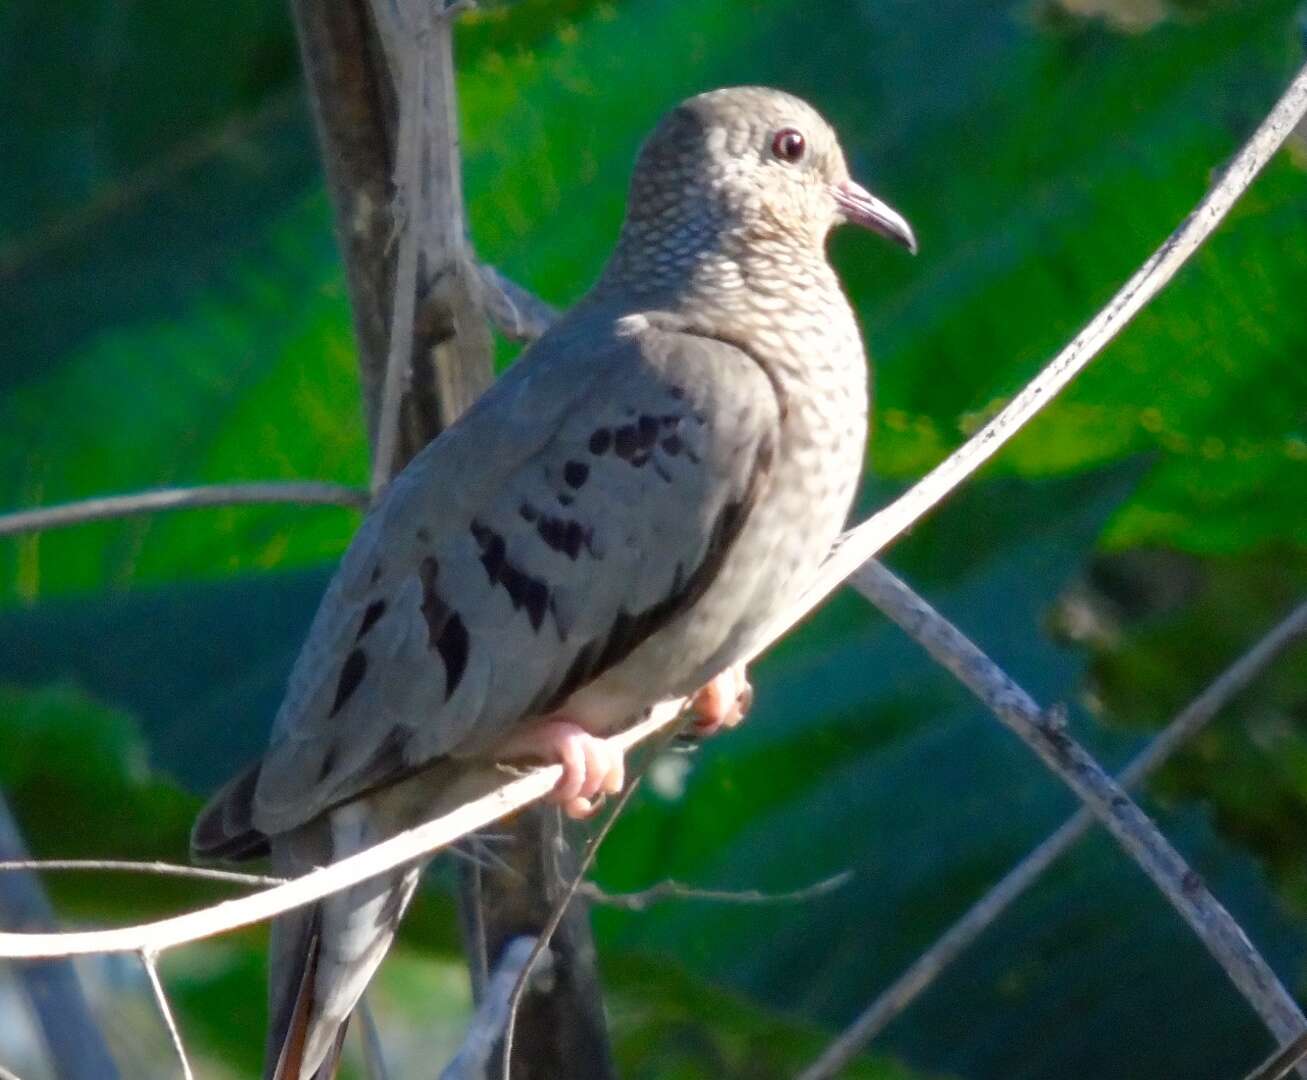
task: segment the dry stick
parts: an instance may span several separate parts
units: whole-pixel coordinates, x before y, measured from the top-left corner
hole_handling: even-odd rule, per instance
[[[629,911],[643,911],[653,904],[666,900],[694,900],[718,903],[748,905],[792,904],[805,902],[827,894],[842,887],[852,879],[853,871],[845,871],[801,888],[784,892],[767,892],[759,890],[725,890],[694,887],[672,880],[660,882],[646,889],[633,892],[615,894],[606,892],[591,882],[583,882],[579,891],[589,901]]]
[[[828,561],[819,586],[809,590],[754,653],[799,620],[856,567],[853,548],[867,559],[927,512],[1029,420],[1119,332],[1120,324],[1156,294],[1213,228],[1307,110],[1307,71],[1304,67],[1213,191],[1109,305],[1110,318],[1097,317],[998,417],[895,503],[847,535]],[[548,794],[562,774],[561,765],[539,767],[434,820],[282,886],[167,919],[114,930],[43,934],[0,934],[0,956],[35,958],[167,948],[267,919],[413,861]],[[633,727],[613,738],[623,752],[668,725],[679,715],[683,702],[665,702]]]
[[[283,503],[337,506],[363,510],[367,504],[366,493],[330,482],[292,482],[238,483],[152,490],[120,495],[98,497],[61,505],[19,511],[0,516],[0,537],[140,514],[191,508]]]
[[[504,948],[493,973],[487,980],[481,999],[459,1050],[440,1074],[439,1080],[486,1080],[491,1056],[508,1020],[509,1003],[521,972],[534,963],[536,955],[534,948],[538,939],[531,935],[522,935],[509,942]],[[542,975],[548,970],[552,955],[542,954],[540,966]]]
[[[1244,1080],[1282,1080],[1289,1075],[1300,1062],[1307,1058],[1307,1033],[1304,1033],[1274,1053],[1247,1076]]]
[[[184,1080],[193,1080],[193,1074],[179,1030],[157,971],[157,953],[148,949],[141,949],[138,954],[145,970],[153,992],[157,1006],[167,1029],[175,1052],[178,1058]]]
[[[15,871],[104,871],[140,873],[211,881],[250,886],[273,886],[286,883],[290,879],[273,876],[154,861],[59,859],[25,859],[21,860],[0,860],[0,874]]]
[[[375,438],[370,489],[375,499],[392,477],[398,448],[400,404],[412,364],[416,307],[419,234],[416,225],[420,214],[423,191],[419,145],[421,92],[427,72],[427,46],[431,37],[425,25],[414,36],[416,48],[388,50],[393,59],[391,70],[403,85],[399,97],[400,120],[394,173],[393,234],[399,246],[391,295],[391,317],[388,355]],[[377,16],[389,5],[384,1],[370,5]],[[378,30],[391,26],[388,19],[378,17]]]
[[[502,1077],[512,1077],[511,1063],[516,1015],[531,973],[537,959],[548,947],[569,906],[594,862],[601,845],[622,813],[628,805],[654,758],[669,745],[680,729],[680,725],[672,725],[658,736],[642,766],[629,779],[625,788],[618,797],[611,812],[591,839],[568,884],[556,902],[548,920],[535,942],[509,997],[502,1060]]]
[[[364,1073],[368,1080],[389,1080],[389,1071],[385,1060],[384,1049],[379,1029],[366,994],[359,999],[354,1012],[359,1018],[362,1040],[362,1045],[364,1064]]]
[[[812,1080],[832,1076],[855,1056],[936,980],[940,973],[964,951],[1063,854],[1088,831],[1096,819],[1089,807],[1082,807],[1014,867],[944,933],[856,1018],[799,1080]],[[1135,787],[1164,763],[1172,753],[1206,725],[1225,706],[1307,630],[1307,604],[1306,600],[1207,686],[1122,770],[1117,781],[1125,788]]]
[[[957,629],[884,568],[874,563],[855,573],[852,583],[915,639],[942,665],[959,679],[1045,762],[1081,799],[1182,915],[1278,1040],[1287,1041],[1307,1028],[1302,1011],[1226,909],[1213,897],[1196,874],[1122,789],[1066,731],[1065,718],[1059,710],[1044,710]],[[800,1080],[818,1080],[833,1075],[833,1069],[823,1064],[828,1056],[837,1069],[848,1059],[830,1053],[803,1074]]]
[[[516,342],[531,342],[542,336],[557,319],[559,313],[554,307],[502,275],[499,271],[489,265],[479,264],[477,268],[482,284],[482,295],[486,316],[505,337]]]

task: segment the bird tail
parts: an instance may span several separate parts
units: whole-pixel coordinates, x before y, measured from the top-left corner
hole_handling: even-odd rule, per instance
[[[408,867],[360,883],[274,920],[270,947],[268,1036],[264,1080],[333,1080],[350,1014],[386,953],[417,884],[421,867]],[[272,838],[273,863],[279,873],[292,877],[360,849],[378,839],[368,835],[368,817],[345,806],[286,835]]]

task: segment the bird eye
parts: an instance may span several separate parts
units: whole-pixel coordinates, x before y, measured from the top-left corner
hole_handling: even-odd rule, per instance
[[[806,149],[805,139],[800,132],[792,128],[785,128],[776,133],[772,141],[772,153],[779,160],[792,164],[802,159]]]

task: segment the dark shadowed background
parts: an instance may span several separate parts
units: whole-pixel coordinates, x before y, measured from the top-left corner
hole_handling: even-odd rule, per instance
[[[457,33],[472,235],[483,258],[554,303],[568,304],[591,282],[614,238],[637,141],[663,111],[688,93],[740,81],[775,84],[810,98],[841,130],[855,174],[913,220],[923,253],[914,261],[863,235],[838,236],[832,247],[875,356],[876,421],[863,511],[886,501],[960,442],[1077,329],[1184,215],[1303,60],[1299,0],[895,0],[822,2],[487,2]],[[0,19],[0,510],[170,484],[290,477],[364,484],[368,469],[348,311],[289,21],[281,0],[9,0]],[[1076,733],[1117,764],[1307,590],[1307,137],[1297,136],[1171,289],[1075,387],[887,560],[1043,701],[1067,701]],[[747,908],[679,900],[640,913],[596,912],[609,1014],[624,1077],[786,1077],[1071,808],[1071,799],[1023,748],[865,603],[842,596],[759,665],[757,711],[740,732],[663,763],[601,854],[598,880],[614,891],[672,878],[713,888],[787,890],[850,869],[847,886],[798,906]],[[0,541],[0,782],[38,855],[181,859],[198,798],[257,752],[322,585],[358,521],[348,510],[265,507],[183,512]],[[1101,833],[1066,859],[883,1037],[856,1077],[992,1080],[1235,1080],[1269,1048],[1269,1037],[1170,908]],[[1298,994],[1307,990],[1307,656],[1284,660],[1154,782],[1145,803]],[[469,1006],[448,896],[438,871],[383,972],[374,1000],[397,1077],[430,1075],[458,1041]],[[255,1076],[262,1022],[262,933],[253,932],[172,952],[161,969],[204,1077]],[[134,966],[99,960],[82,967],[125,1076],[171,1076],[164,1035]],[[79,875],[50,882],[66,919],[98,925],[161,913],[215,894],[179,883]],[[0,976],[0,1062],[29,1080],[47,1076],[13,985]]]

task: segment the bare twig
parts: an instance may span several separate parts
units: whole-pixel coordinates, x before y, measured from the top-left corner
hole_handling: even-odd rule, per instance
[[[646,760],[629,778],[625,788],[617,798],[611,811],[591,839],[570,880],[558,898],[541,934],[536,940],[510,995],[504,1037],[502,1075],[506,1079],[512,1076],[511,1064],[515,1023],[518,1009],[534,964],[539,956],[548,948],[551,939],[594,862],[600,847],[638,789],[651,762],[671,741],[680,729],[680,724],[669,726],[657,736]]]
[[[411,370],[417,294],[419,236],[416,226],[423,191],[419,140],[421,91],[426,74],[430,30],[424,13],[416,14],[424,26],[396,28],[415,41],[416,47],[407,49],[393,48],[391,70],[400,85],[400,119],[394,175],[395,196],[392,219],[398,244],[394,286],[391,292],[391,313],[388,355],[373,453],[371,488],[374,499],[393,475],[399,440],[399,413],[404,384]],[[389,2],[372,3],[374,16],[395,15]],[[378,17],[378,27],[390,26],[389,18]],[[413,5],[400,5],[396,8],[412,11]]]
[[[126,872],[214,881],[249,886],[270,886],[284,884],[290,879],[273,876],[154,861],[59,859],[54,860],[0,860],[0,874],[13,871],[95,871]]]
[[[834,1075],[912,1003],[964,951],[1063,854],[1087,832],[1096,820],[1089,807],[1082,807],[1035,848],[958,919],[829,1045],[820,1059],[803,1074],[801,1080],[813,1080]],[[1138,785],[1164,763],[1174,751],[1206,725],[1233,698],[1250,684],[1270,663],[1307,632],[1307,602],[1303,603],[1208,685],[1122,770],[1117,782],[1128,788]]]
[[[503,950],[498,964],[486,984],[485,991],[458,1052],[440,1075],[440,1080],[485,1080],[491,1056],[508,1022],[511,1002],[518,980],[537,956],[535,948],[538,939],[530,934],[511,940]],[[544,952],[533,966],[537,974],[546,974],[551,963],[552,953]]]
[[[874,561],[860,569],[852,583],[962,682],[1062,780],[1066,783],[1153,881],[1195,932],[1278,1040],[1287,1041],[1307,1029],[1302,1011],[1226,909],[1214,898],[1198,876],[1122,789],[1069,734],[1060,710],[1044,710],[956,628]],[[842,1048],[838,1054],[830,1052],[801,1075],[801,1080],[820,1080],[848,1061]]]
[[[28,1000],[55,1070],[63,1080],[114,1080],[119,1073],[101,1032],[83,994],[76,971],[69,960],[58,960],[46,963],[17,965],[13,970]],[[27,930],[54,926],[54,913],[36,875],[29,872],[0,876],[0,926]],[[11,814],[6,800],[0,793],[0,858],[26,860],[27,852],[19,827]]]
[[[167,1029],[180,1066],[184,1080],[193,1080],[193,1074],[181,1036],[157,970],[157,955],[148,949],[141,949],[138,954],[149,980],[159,1011]]]
[[[660,882],[646,889],[634,892],[616,894],[605,892],[592,882],[583,882],[579,890],[589,901],[629,911],[643,911],[653,904],[666,900],[693,900],[727,904],[754,905],[789,904],[805,902],[827,894],[844,886],[854,875],[847,870],[802,888],[784,892],[767,892],[759,890],[725,890],[694,887],[672,880]]]
[[[1247,1076],[1245,1080],[1284,1080],[1307,1056],[1307,1033],[1304,1033],[1279,1049]]]
[[[237,115],[218,126],[176,143],[163,154],[130,175],[100,188],[87,201],[56,217],[39,222],[34,229],[0,245],[0,284],[16,278],[31,260],[45,255],[76,237],[79,233],[135,206],[191,169],[220,154],[240,150],[257,133],[292,114],[300,99],[297,89],[288,88],[276,92],[251,113]]]
[[[147,513],[205,507],[283,503],[337,506],[361,510],[367,505],[367,495],[355,489],[327,482],[268,482],[222,484],[197,487],[160,489],[121,495],[97,497],[72,503],[19,511],[0,516],[0,536],[13,535]]]
[[[355,1013],[359,1017],[364,1066],[364,1073],[368,1080],[389,1080],[389,1072],[385,1059],[384,1048],[379,1029],[366,994],[356,1004]]]
[[[505,337],[516,342],[530,342],[540,337],[558,319],[558,312],[554,307],[502,275],[496,268],[480,263],[477,268],[483,285],[482,297],[488,318]]]

